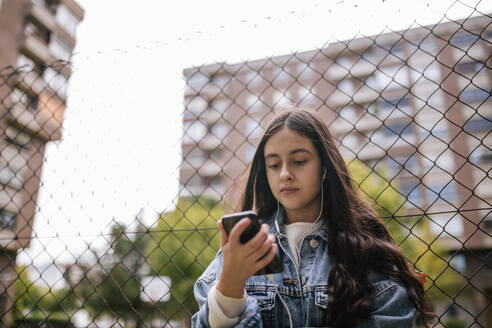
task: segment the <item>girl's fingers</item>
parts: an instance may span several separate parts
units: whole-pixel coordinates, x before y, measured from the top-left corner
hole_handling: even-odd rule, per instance
[[[264,243],[268,236],[269,227],[267,224],[263,224],[257,234],[249,241],[245,244],[246,251],[249,253],[253,253],[254,252]]]
[[[235,224],[230,233],[229,238],[230,242],[234,244],[240,244],[240,235],[244,232],[251,222],[251,220],[247,217],[242,219],[236,224]]]
[[[277,244],[272,244],[270,250],[265,257],[260,260],[256,262],[255,267],[255,272],[256,272],[261,269],[262,269],[273,260],[277,252]]]
[[[217,221],[217,223],[218,226],[220,231],[221,244],[221,248],[227,243],[228,239],[227,233],[226,233],[221,220]]]
[[[267,237],[260,246],[259,248],[258,248],[250,255],[254,261],[255,262],[256,262],[262,257],[267,254],[275,240],[275,235],[271,234],[267,236]]]

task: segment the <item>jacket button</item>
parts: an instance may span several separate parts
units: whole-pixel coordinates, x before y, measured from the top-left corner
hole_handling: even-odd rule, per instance
[[[312,248],[316,248],[318,245],[318,241],[315,239],[311,239],[309,243],[311,247]]]

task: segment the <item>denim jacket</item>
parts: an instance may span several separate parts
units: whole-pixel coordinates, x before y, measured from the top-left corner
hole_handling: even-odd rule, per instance
[[[298,271],[294,264],[293,257],[283,230],[284,212],[281,207],[277,218],[280,231],[276,230],[275,219],[276,213],[264,220],[270,227],[270,232],[277,236],[278,250],[278,255],[283,265],[283,272],[276,274],[272,274],[273,282],[268,279],[266,275],[255,275],[250,277],[246,283],[247,298],[245,307],[235,327],[289,327],[289,318],[286,310],[280,299],[276,294],[275,285],[289,309],[292,317],[293,327],[322,327],[327,307],[327,278],[332,265],[327,252],[327,240],[328,236],[324,228],[304,238],[300,250],[300,265]],[[369,277],[376,290],[376,296],[372,306],[371,317],[357,324],[356,328],[381,327],[396,328],[413,327],[415,322],[416,310],[408,296],[406,290],[399,282],[379,274],[370,272]],[[193,290],[200,309],[192,318],[192,327],[209,327],[207,296],[209,291],[218,281],[222,265],[222,255],[220,250],[216,257],[196,282]]]

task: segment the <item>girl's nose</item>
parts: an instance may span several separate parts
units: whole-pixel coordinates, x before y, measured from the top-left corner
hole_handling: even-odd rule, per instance
[[[280,178],[282,181],[292,179],[293,177],[291,173],[288,169],[287,167],[283,167],[280,173]]]

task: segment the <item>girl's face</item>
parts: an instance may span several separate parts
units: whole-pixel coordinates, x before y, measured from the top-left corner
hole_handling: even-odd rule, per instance
[[[265,164],[268,182],[274,196],[285,209],[287,216],[287,223],[297,222],[301,221],[306,222],[313,222],[318,216],[320,209],[321,167],[321,161],[318,153],[312,142],[307,138],[296,132],[286,127],[285,127],[269,138],[266,143],[264,149]]]

